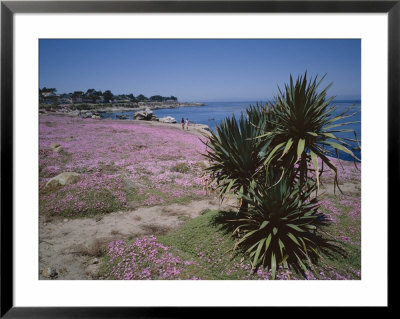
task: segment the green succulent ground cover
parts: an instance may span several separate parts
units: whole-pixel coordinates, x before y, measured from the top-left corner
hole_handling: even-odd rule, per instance
[[[235,213],[227,211],[213,211],[207,210],[200,216],[187,222],[184,226],[163,236],[158,236],[155,242],[167,248],[173,259],[172,263],[175,270],[174,276],[167,279],[191,279],[214,280],[265,280],[272,279],[272,271],[259,270],[252,272],[251,260],[239,250],[234,252],[232,248],[235,244],[235,240],[232,236],[232,230],[225,221],[234,218]],[[340,254],[323,255],[321,260],[313,266],[313,270],[306,273],[279,268],[275,278],[285,280],[322,279],[327,280],[360,279],[360,249],[359,245],[347,243],[340,244],[347,251],[347,255],[344,259]],[[163,261],[161,265],[157,263],[149,263],[149,257],[144,257],[137,264],[136,275],[147,271],[153,275],[152,279],[159,279],[154,274],[161,276],[167,271],[165,266],[167,262]],[[107,274],[113,273],[113,269],[122,259],[111,260],[107,253],[104,259],[102,273]],[[349,224],[338,224],[335,229],[329,228],[332,233],[337,234],[348,229]],[[133,242],[125,242],[120,246],[127,249],[124,257],[129,256],[132,251],[128,249]],[[127,279],[111,275],[108,279]],[[130,262],[123,269],[123,273],[129,268]],[[170,268],[171,261],[167,263]]]

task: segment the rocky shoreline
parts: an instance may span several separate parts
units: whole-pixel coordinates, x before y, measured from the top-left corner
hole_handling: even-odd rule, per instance
[[[120,104],[107,104],[109,105],[101,104],[103,105],[95,104],[61,104],[56,107],[50,105],[45,108],[39,108],[40,113],[53,112],[58,112],[67,113],[73,115],[80,112],[82,113],[89,112],[109,113],[129,111],[142,111],[147,109],[152,110],[165,109],[169,109],[183,107],[190,107],[203,106],[207,105],[203,103],[191,102],[174,103],[156,102],[138,102],[140,103]]]
[[[186,107],[205,106],[205,104],[203,103],[189,103],[167,104],[161,104],[147,103],[142,105],[122,106],[118,106],[106,107],[97,109],[98,112],[112,113],[116,112],[129,111],[140,111],[148,109],[152,110],[165,109],[169,109],[182,107]]]

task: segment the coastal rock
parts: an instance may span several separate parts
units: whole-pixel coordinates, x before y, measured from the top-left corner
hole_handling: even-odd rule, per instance
[[[128,119],[128,117],[124,115],[116,115],[116,118],[119,119]]]
[[[212,132],[212,130],[210,129],[208,125],[202,124],[196,124],[196,126],[197,128],[207,132],[208,133]]]
[[[91,118],[94,114],[91,112],[87,112],[85,113],[81,113],[81,117],[84,118]]]
[[[61,145],[57,143],[53,143],[51,146],[51,148],[54,152],[58,153],[62,151],[63,151],[63,149]]]
[[[137,120],[155,121],[158,121],[158,119],[153,113],[150,109],[147,109],[143,111],[139,111],[134,114],[134,119]]]
[[[99,275],[99,266],[98,264],[94,264],[92,263],[86,267],[86,274],[90,276],[90,277],[94,279],[98,279]]]
[[[177,120],[174,118],[170,116],[165,117],[161,118],[158,120],[163,123],[177,123]]]
[[[56,186],[60,185],[64,186],[70,184],[75,183],[79,180],[80,176],[80,174],[73,172],[64,172],[52,178],[46,183],[46,187],[49,186]]]
[[[92,117],[90,118],[95,119],[100,119],[102,118],[98,115],[92,115]]]
[[[74,111],[70,111],[68,114],[72,116],[79,116],[80,115],[80,111],[78,110],[72,110]]]
[[[46,267],[42,272],[42,276],[46,278],[55,278],[58,274],[55,268],[51,267]]]

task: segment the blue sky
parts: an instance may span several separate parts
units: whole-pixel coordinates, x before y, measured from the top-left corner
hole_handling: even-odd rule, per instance
[[[257,39],[231,40],[85,40],[42,39],[39,43],[40,66],[39,83],[40,87],[56,87],[59,94],[92,88],[103,91],[109,89],[115,94],[132,93],[136,95],[143,94],[148,97],[152,95],[176,96],[182,101],[265,101],[276,94],[278,86],[283,87],[289,80],[290,73],[295,77],[307,71],[311,76],[328,74],[321,86],[334,82],[328,93],[330,96],[335,95],[339,99],[359,99],[361,95],[361,40],[263,40]]]

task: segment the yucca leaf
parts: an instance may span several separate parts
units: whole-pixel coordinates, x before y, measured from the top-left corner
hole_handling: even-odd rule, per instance
[[[304,150],[305,143],[305,139],[301,138],[302,139],[299,139],[298,143],[297,152],[297,156],[300,157]]]
[[[272,251],[271,258],[271,266],[272,274],[272,278],[275,279],[276,273],[276,258],[274,253]]]
[[[256,242],[256,243],[251,246],[251,247],[246,250],[247,253],[251,252],[249,256],[252,257],[255,253],[256,251],[254,249],[259,243],[260,242]]]
[[[342,145],[335,142],[327,141],[325,142],[327,143],[333,147],[333,148],[338,149],[350,155],[354,158],[358,160],[358,158],[353,154],[354,153]]]
[[[278,242],[282,258],[283,258],[284,254],[283,256],[283,251],[285,247],[284,243],[280,240],[282,239],[278,239]]]
[[[296,238],[292,233],[288,232],[287,235],[290,239],[298,245],[300,246],[300,244]]]
[[[316,229],[316,226],[312,225],[305,225],[305,227],[309,229],[314,230]]]
[[[264,161],[264,165],[268,165],[271,159],[279,148],[280,148],[286,143],[281,143],[274,147],[274,148],[270,153],[266,160]]]
[[[236,181],[236,179],[233,179],[229,184],[225,192],[226,193],[228,193]]]
[[[261,225],[259,229],[261,230],[262,229],[266,227],[269,223],[269,221],[264,221]]]
[[[336,139],[336,136],[330,133],[323,132],[319,133],[319,134],[329,138]]]
[[[307,254],[307,247],[304,241],[300,236],[299,239],[301,242],[305,253]]]
[[[306,266],[304,264],[299,256],[295,253],[294,254],[296,257],[302,269],[306,272],[308,270]]]
[[[287,226],[299,232],[305,232],[304,230],[300,228],[296,225],[292,224],[287,224]]]
[[[258,259],[262,248],[266,240],[265,238],[264,238],[260,240],[257,248],[255,256],[253,261],[253,265],[257,266],[258,262]]]
[[[293,139],[291,138],[290,138],[287,143],[281,157],[283,157],[289,150],[293,143]]]
[[[267,237],[265,248],[265,251],[267,251],[269,247],[272,237],[271,232]]]
[[[289,257],[289,255],[285,254],[285,255],[282,260],[281,263],[285,265],[283,266],[286,268],[288,268],[288,266],[287,262],[286,262]]]
[[[340,123],[332,125],[326,126],[324,126],[324,130],[325,130],[336,127],[345,126],[352,124],[356,124],[361,122],[359,121],[354,121],[352,122]]]
[[[250,236],[254,234],[254,233],[258,231],[258,229],[254,230],[249,232],[238,241],[237,244],[239,244],[243,242],[245,240]]]
[[[318,158],[316,154],[312,151],[310,151],[310,155],[314,166],[316,179],[317,183],[317,192],[319,189],[319,175],[318,170],[319,172],[318,162]]]

